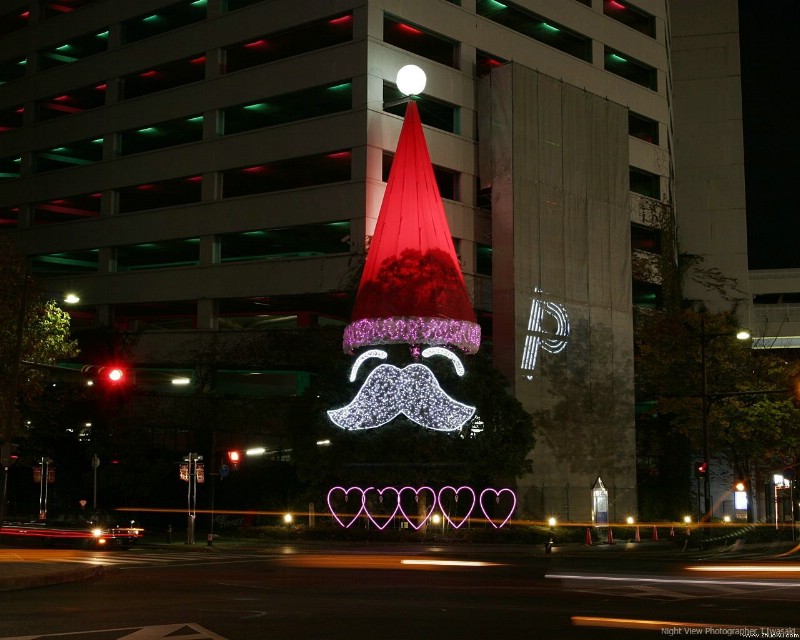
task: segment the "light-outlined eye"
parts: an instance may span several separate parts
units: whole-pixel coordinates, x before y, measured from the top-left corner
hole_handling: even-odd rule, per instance
[[[388,356],[386,351],[378,349],[371,349],[359,355],[352,367],[349,379],[350,382],[354,382],[357,376],[358,370],[362,363],[368,359],[373,358],[378,358],[385,360]]]
[[[429,347],[422,352],[422,357],[429,357],[437,355],[445,356],[453,362],[455,370],[458,376],[463,376],[465,372],[464,366],[456,355],[452,352],[442,347]]]

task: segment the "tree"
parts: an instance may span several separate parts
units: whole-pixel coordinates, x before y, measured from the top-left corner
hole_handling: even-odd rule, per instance
[[[685,436],[696,453],[703,450],[703,345],[705,341],[705,359],[707,422],[710,452],[713,457],[726,459],[736,473],[743,477],[748,476],[751,465],[768,465],[776,457],[796,456],[800,450],[800,414],[793,391],[800,369],[800,362],[786,354],[765,350],[753,351],[749,341],[736,340],[736,316],[732,313],[706,313],[685,309],[678,312],[650,315],[642,318],[637,336],[636,367],[638,401],[652,401],[650,413],[667,422],[674,433]]]
[[[42,392],[47,378],[47,372],[27,364],[51,365],[60,360],[76,356],[78,351],[76,341],[70,339],[70,319],[67,313],[61,310],[55,301],[46,299],[41,293],[35,280],[29,275],[25,259],[18,251],[8,235],[0,233],[0,298],[5,302],[0,307],[0,418],[3,422],[1,433],[4,439],[10,439],[19,434],[17,408],[18,401],[31,405]]]

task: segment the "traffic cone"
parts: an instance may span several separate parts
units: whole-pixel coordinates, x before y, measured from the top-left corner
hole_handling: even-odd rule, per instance
[[[652,539],[653,541],[657,541],[659,540],[657,527],[654,524],[653,528]]]
[[[608,530],[607,543],[610,544],[614,544],[613,535],[613,531],[611,527],[609,527]]]
[[[585,543],[586,546],[592,546],[593,544],[591,529],[587,528],[586,530]]]
[[[634,540],[635,542],[639,542],[641,541],[640,534],[640,530],[638,524],[636,527]]]

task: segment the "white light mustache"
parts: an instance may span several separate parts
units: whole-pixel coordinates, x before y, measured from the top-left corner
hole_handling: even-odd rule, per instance
[[[475,414],[475,408],[456,401],[445,393],[428,367],[414,362],[402,369],[389,364],[381,364],[370,373],[353,401],[345,407],[327,412],[332,422],[341,428],[349,430],[369,429],[382,426],[401,414],[423,427],[438,431],[453,431],[462,427]]]

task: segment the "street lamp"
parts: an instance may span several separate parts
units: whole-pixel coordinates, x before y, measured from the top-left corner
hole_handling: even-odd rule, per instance
[[[705,317],[701,314],[701,355],[702,377],[702,417],[703,451],[702,475],[703,483],[704,504],[705,518],[711,519],[712,512],[710,486],[710,436],[708,419],[710,406],[710,397],[708,391],[706,340],[711,338],[729,335],[728,333],[721,333],[707,334],[705,327]],[[750,333],[745,330],[739,330],[735,335],[738,340],[746,340],[750,338]]]

